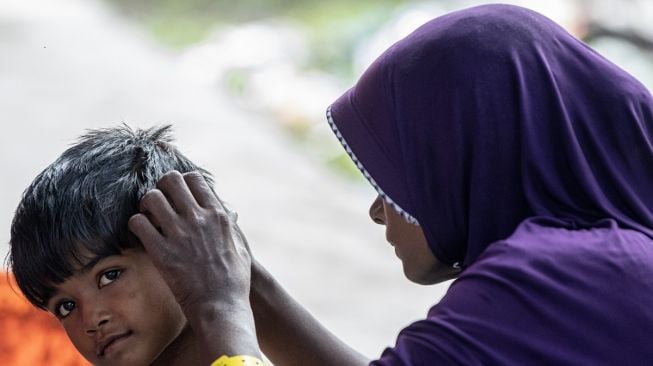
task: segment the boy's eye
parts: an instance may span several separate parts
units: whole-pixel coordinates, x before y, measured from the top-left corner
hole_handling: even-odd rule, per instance
[[[67,300],[69,301],[64,301],[58,304],[57,308],[56,309],[56,315],[61,318],[63,318],[67,316],[75,307],[75,301],[71,301]]]
[[[98,285],[100,288],[111,283],[121,276],[122,270],[117,269],[113,269],[105,272],[100,276],[98,283]]]

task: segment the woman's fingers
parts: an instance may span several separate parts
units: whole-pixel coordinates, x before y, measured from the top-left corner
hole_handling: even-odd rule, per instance
[[[204,208],[217,208],[226,211],[221,203],[204,178],[199,172],[195,171],[183,174],[183,178],[192,194],[199,205]]]
[[[189,213],[198,206],[197,202],[186,183],[182,174],[177,171],[171,171],[162,176],[161,178],[157,183],[157,188],[169,199],[169,203],[181,214]]]
[[[176,223],[177,214],[168,201],[164,194],[159,189],[153,189],[145,193],[140,203],[140,211],[152,217],[152,221],[156,222],[161,228],[164,234],[170,231]]]
[[[181,306],[187,314],[194,312],[195,305],[219,302],[235,303],[248,300],[251,271],[251,258],[242,234],[235,224],[235,215],[225,209],[202,175],[195,172],[182,175],[176,171],[165,175],[155,189],[147,192],[141,200],[141,213],[133,216],[129,222],[129,228],[141,241]],[[160,223],[160,233],[154,223]]]
[[[138,213],[131,217],[128,222],[128,228],[140,241],[149,253],[150,249],[162,243],[164,239],[160,233],[145,215]]]

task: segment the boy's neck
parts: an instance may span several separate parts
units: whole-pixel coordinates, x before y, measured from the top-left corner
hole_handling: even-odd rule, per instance
[[[198,345],[196,341],[195,336],[190,326],[186,326],[179,335],[159,356],[153,363],[152,366],[178,366],[197,365],[201,364],[199,353]]]

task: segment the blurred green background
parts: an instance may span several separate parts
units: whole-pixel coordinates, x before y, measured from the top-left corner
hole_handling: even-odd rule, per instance
[[[284,131],[309,154],[324,162],[344,176],[362,181],[361,176],[340,147],[325,137],[323,111],[330,102],[351,85],[370,62],[388,46],[428,19],[460,8],[482,4],[489,1],[459,0],[419,1],[413,0],[361,0],[357,1],[281,0],[104,0],[118,13],[137,24],[170,51],[188,60],[187,67],[206,82],[211,82],[247,108],[279,123]],[[653,14],[653,1],[628,1],[628,6],[614,0],[568,0],[542,1],[516,0],[507,2],[532,8],[552,18],[633,74],[650,87],[653,83],[652,29],[645,14]]]
[[[303,72],[316,71],[332,77],[343,90],[356,79],[357,73],[353,60],[360,42],[376,31],[401,8],[412,1],[404,0],[319,1],[259,0],[229,1],[219,0],[106,0],[116,11],[140,25],[152,36],[171,51],[180,53],[206,41],[222,30],[241,24],[250,24],[272,20],[277,24],[283,23],[293,25],[297,31],[301,32],[305,48],[302,57],[294,58],[293,67]],[[324,141],[322,134],[312,131],[313,119],[303,114],[289,113],[293,116],[276,115],[277,119],[287,133],[294,138],[294,142],[303,146],[309,154],[315,155],[342,176],[361,181],[362,177],[345,153],[339,147]],[[249,71],[236,67],[225,71],[219,83],[232,96],[251,101],[257,98],[250,93]],[[269,114],[269,108],[257,106],[253,108]]]
[[[331,1],[309,0],[300,1],[286,0],[244,0],[240,1],[210,0],[161,0],[105,0],[122,14],[141,23],[154,37],[169,47],[180,49],[206,39],[215,28],[228,25],[277,18],[299,23],[307,30],[310,41],[310,58],[305,66],[319,68],[346,77],[351,77],[351,65],[349,61],[355,42],[364,35],[371,33],[387,20],[396,9],[412,1],[406,0],[369,0],[351,1],[337,0]]]

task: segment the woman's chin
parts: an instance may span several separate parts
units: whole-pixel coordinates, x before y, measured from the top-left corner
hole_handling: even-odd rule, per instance
[[[422,285],[432,285],[444,282],[457,277],[459,271],[455,269],[446,267],[441,267],[436,269],[428,270],[424,270],[420,271],[410,268],[404,264],[403,269],[405,277],[410,281],[417,284]]]

